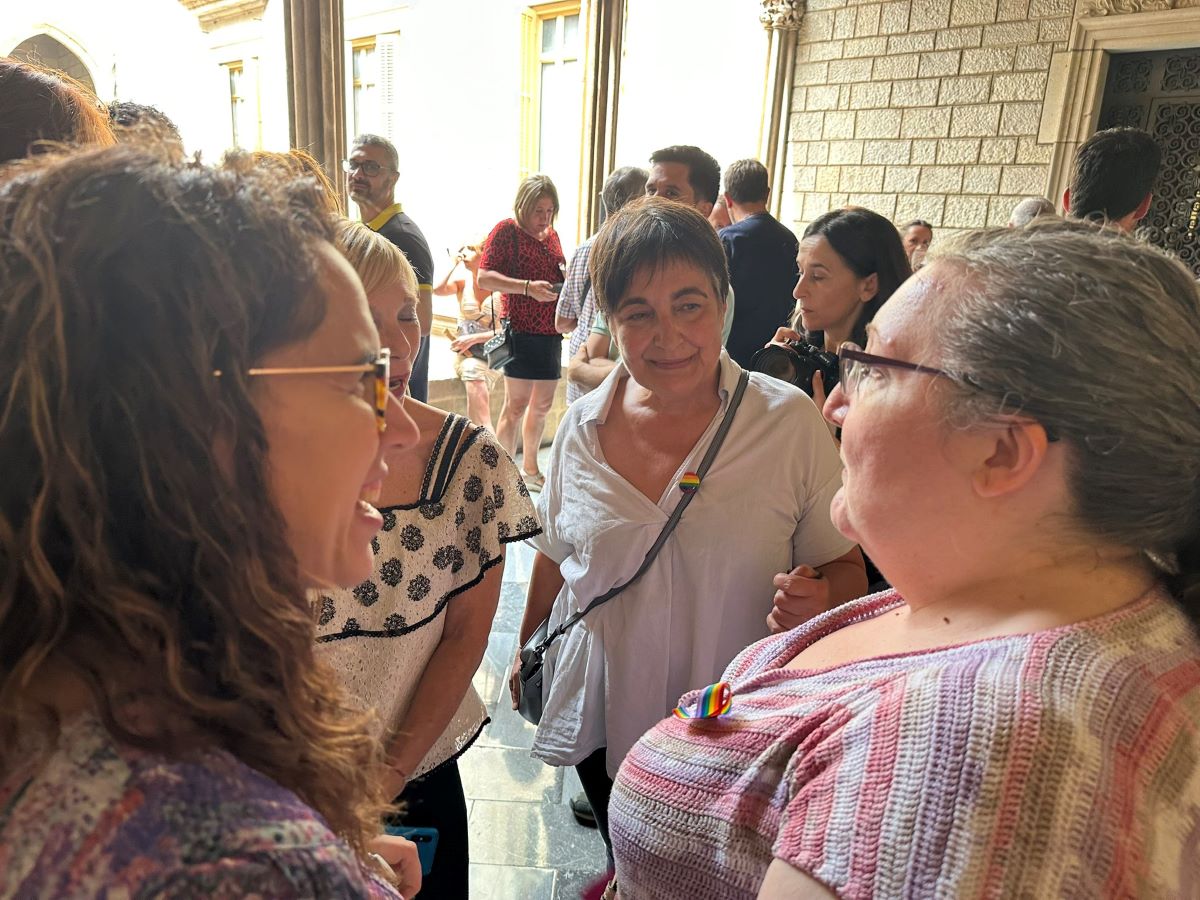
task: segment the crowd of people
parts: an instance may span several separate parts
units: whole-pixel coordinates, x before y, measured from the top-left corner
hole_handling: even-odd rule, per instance
[[[1009,896],[1191,896],[1200,880],[1200,291],[1181,261],[1129,234],[1150,207],[1159,154],[1149,136],[1128,128],[1101,132],[1080,146],[1060,218],[1044,197],[1021,201],[1008,225],[939,238],[927,221],[896,225],[869,209],[844,207],[815,218],[798,238],[770,214],[767,169],[752,159],[726,168],[696,146],[667,146],[606,180],[604,224],[566,260],[553,227],[559,195],[545,174],[521,182],[511,216],[460,249],[438,282],[425,237],[393,197],[400,155],[383,137],[360,135],[343,165],[362,222],[348,220],[324,169],[303,150],[188,160],[167,116],[132,103],[104,107],[70,79],[24,63],[0,59],[0,750],[0,896],[467,897],[470,849],[459,761],[487,723],[472,681],[493,627],[508,545],[525,541],[535,556],[511,679],[512,705],[537,724],[533,756],[577,771],[585,793],[572,806],[597,825],[612,871],[594,890],[609,898]],[[467,417],[429,406],[425,389],[433,295],[456,297]],[[543,473],[536,464],[568,334],[572,394]],[[757,369],[766,344],[818,362],[786,381]],[[492,431],[489,393],[503,382],[504,406]]]

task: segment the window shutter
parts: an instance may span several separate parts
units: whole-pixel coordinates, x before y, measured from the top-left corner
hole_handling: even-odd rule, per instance
[[[380,132],[391,141],[397,142],[399,135],[400,110],[399,106],[400,86],[398,82],[399,44],[400,35],[396,33],[378,35],[376,45],[377,71],[379,99]]]

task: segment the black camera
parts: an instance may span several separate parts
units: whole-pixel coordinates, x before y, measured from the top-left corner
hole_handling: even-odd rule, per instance
[[[756,352],[750,362],[750,370],[763,373],[796,386],[812,396],[812,381],[814,373],[821,372],[826,396],[832,391],[839,378],[839,361],[837,356],[804,341],[789,341],[781,344],[772,344]]]

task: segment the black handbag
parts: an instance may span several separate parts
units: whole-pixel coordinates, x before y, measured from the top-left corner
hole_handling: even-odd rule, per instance
[[[501,329],[490,339],[482,345],[483,355],[489,367],[495,370],[500,370],[512,360],[514,353],[513,333],[508,320],[502,320]]]
[[[694,491],[684,492],[656,540],[648,551],[636,573],[628,580],[594,599],[582,610],[575,612],[556,627],[553,632],[549,631],[549,618],[544,619],[520,651],[518,711],[523,718],[536,726],[541,720],[544,700],[543,683],[545,653],[553,642],[595,608],[611,600],[643,576],[678,523],[684,511],[695,495]],[[722,421],[696,473],[701,484],[729,430],[748,383],[749,373],[743,370]]]

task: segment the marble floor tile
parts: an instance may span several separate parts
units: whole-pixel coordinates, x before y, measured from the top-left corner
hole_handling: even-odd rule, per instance
[[[526,750],[476,746],[460,758],[460,770],[466,796],[477,801],[487,800],[558,804],[561,799],[562,774],[560,770],[531,758]]]
[[[595,830],[581,828],[575,821],[569,809],[559,804],[528,804],[499,801],[476,800],[469,821],[472,862],[500,865],[546,867],[555,869],[602,873],[607,865],[603,842]]]
[[[569,870],[558,870],[555,875],[554,900],[580,900],[585,890],[590,889],[606,872],[590,869],[585,871]]]
[[[473,677],[473,685],[491,712],[492,706],[509,698],[508,677],[515,654],[516,634],[512,632],[501,632],[493,629],[480,666]]]
[[[469,885],[471,900],[551,900],[554,896],[555,872],[551,869],[515,866],[483,865],[472,863],[470,867]]]
[[[506,561],[503,581],[519,582],[523,584],[528,582],[531,570],[534,553],[533,549],[523,542],[515,542],[507,545]]]
[[[491,721],[477,742],[477,746],[484,747],[514,748],[526,752],[531,748],[536,728],[525,720],[512,708],[506,692],[489,711]]]
[[[502,584],[498,608],[492,626],[492,632],[518,632],[524,612],[527,586],[525,581],[513,581],[505,580]]]

